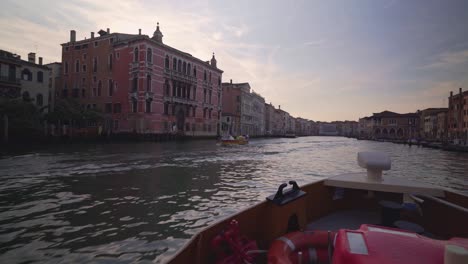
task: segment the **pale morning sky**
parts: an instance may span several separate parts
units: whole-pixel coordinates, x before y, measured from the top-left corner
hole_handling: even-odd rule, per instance
[[[69,40],[69,30],[76,29],[78,39],[89,38],[91,31],[110,28],[111,32],[136,33],[140,27],[144,34],[152,35],[158,20],[164,35],[164,43],[187,52],[203,60],[208,60],[214,51],[218,60],[218,65],[224,72],[223,81],[249,82],[254,90],[264,96],[266,100],[296,116],[322,121],[341,120],[356,120],[360,117],[384,110],[406,112],[429,107],[446,107],[449,90],[457,91],[460,86],[468,90],[468,1],[438,0],[400,1],[396,0],[380,1],[195,1],[178,0],[166,1],[105,1],[83,0],[52,1],[40,0],[28,1],[2,0],[0,11],[0,49],[11,51],[25,58],[28,52],[33,51],[44,58],[45,63],[62,60],[60,44]]]

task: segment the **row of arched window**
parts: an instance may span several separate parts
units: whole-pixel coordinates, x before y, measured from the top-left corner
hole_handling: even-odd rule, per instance
[[[188,85],[174,81],[172,81],[172,94],[171,91],[171,85],[169,81],[167,80],[166,79],[163,87],[164,95],[167,96],[171,96],[183,98],[188,99],[196,100],[196,89],[197,89],[195,85]]]
[[[190,62],[188,63],[185,61],[183,61],[174,57],[172,61],[172,70],[177,71],[179,72],[187,75],[196,77],[197,75],[197,73],[196,66],[193,66],[193,72],[192,70],[192,66]],[[170,60],[168,55],[166,55],[165,60],[165,67],[166,69],[170,69]]]

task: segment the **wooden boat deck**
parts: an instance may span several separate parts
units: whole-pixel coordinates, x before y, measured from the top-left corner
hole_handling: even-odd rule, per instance
[[[338,211],[330,214],[311,222],[306,226],[306,230],[323,230],[336,231],[340,229],[358,229],[363,224],[370,224],[379,225],[381,222],[381,215],[379,210],[345,210],[341,211]]]

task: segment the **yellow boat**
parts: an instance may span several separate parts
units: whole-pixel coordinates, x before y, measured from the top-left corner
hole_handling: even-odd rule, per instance
[[[244,139],[235,139],[231,140],[221,140],[221,145],[224,146],[229,146],[240,145],[244,145],[248,144],[248,140]]]
[[[233,137],[221,139],[221,145],[224,146],[244,145],[248,144],[248,138],[247,138],[243,136],[239,136],[235,138],[233,138]]]

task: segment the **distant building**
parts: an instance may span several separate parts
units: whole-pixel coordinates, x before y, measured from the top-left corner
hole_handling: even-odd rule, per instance
[[[60,96],[60,90],[62,86],[61,75],[62,77],[62,64],[58,62],[53,62],[55,63],[51,63],[44,65],[46,66],[50,69],[49,84],[49,91],[48,98],[51,112],[55,107],[55,98]]]
[[[455,140],[468,140],[467,124],[468,120],[467,115],[467,107],[466,103],[468,95],[468,91],[462,92],[462,88],[459,88],[459,93],[454,95],[451,91],[448,99],[449,105],[448,110],[447,125],[448,129],[447,134],[448,139]]]
[[[437,117],[438,113],[445,112],[447,112],[448,108],[430,108],[419,111],[420,117],[420,125],[421,137],[428,140],[433,140],[437,139],[438,123]]]
[[[239,135],[239,134],[253,136],[261,136],[265,135],[265,99],[258,94],[252,91],[249,83],[231,83],[222,83],[223,91],[223,114],[226,115],[226,119],[223,118],[223,122],[226,121],[228,116],[231,116],[234,123],[235,128],[229,129],[232,134]]]
[[[291,129],[291,123],[290,119],[291,117],[289,113],[281,109],[281,106],[278,106],[278,109],[275,109],[274,122],[274,135],[279,136],[283,136],[287,134],[292,132]]]
[[[295,118],[291,116],[288,117],[287,126],[287,133],[290,134],[295,134],[296,130],[296,118]]]
[[[337,136],[339,135],[339,131],[337,129],[337,124],[335,123],[320,122],[319,125],[319,135],[322,136]]]
[[[0,50],[0,98],[16,98],[20,97],[21,93],[21,61],[20,56],[4,50]]]
[[[222,96],[222,119],[221,123],[222,129],[222,134],[228,134],[236,136],[237,135],[241,135],[241,89],[236,85],[227,85],[223,83],[222,86],[223,91]]]
[[[360,138],[364,139],[368,139],[372,136],[373,132],[373,122],[372,117],[362,117],[364,118],[360,118],[358,124],[358,133]]]
[[[468,92],[466,92],[464,93],[463,106],[463,114],[464,118],[463,128],[465,140],[465,142],[468,142],[468,102]]]
[[[298,117],[297,119],[296,117],[295,128],[295,134],[298,136],[307,136],[311,135],[311,129],[309,120],[308,120]]]
[[[357,137],[359,133],[358,130],[358,122],[354,121],[345,121],[343,122],[342,123],[342,129],[340,134],[341,136],[352,137]]]
[[[274,116],[275,110],[274,106],[270,103],[271,104],[266,104],[265,102],[265,113],[264,111],[265,119],[265,135],[266,135],[270,136],[275,134],[273,134],[273,130]]]
[[[265,99],[259,94],[252,91],[250,94],[251,100],[251,108],[252,112],[251,112],[253,120],[253,125],[251,131],[251,133],[247,133],[245,134],[256,136],[264,136],[265,134]]]
[[[315,136],[319,135],[319,125],[318,123],[313,121],[309,121],[310,129],[310,135],[314,135]]]
[[[439,112],[437,115],[437,132],[436,139],[439,141],[446,141],[448,136],[448,124],[447,126],[448,109],[447,111]]]
[[[49,108],[49,82],[50,70],[47,66],[43,65],[43,60],[41,56],[36,64],[36,53],[28,53],[28,61],[21,60],[22,69],[21,67],[21,91],[23,100],[32,102],[34,104],[43,112],[47,112]]]
[[[61,97],[75,98],[86,109],[95,108],[105,113],[104,131],[111,131],[115,133],[129,133],[151,134],[174,133],[195,136],[215,136],[220,130],[219,124],[221,116],[221,84],[223,71],[218,68],[214,53],[210,61],[201,60],[185,52],[176,49],[163,43],[163,35],[158,25],[152,37],[140,33],[136,34],[111,33],[109,29],[99,31],[97,36],[92,32],[90,38],[76,41],[76,31],[70,31],[70,40],[62,45],[62,82]]]
[[[439,133],[441,129],[439,127],[439,121],[438,119],[439,113],[447,113],[448,109],[446,108],[430,108],[420,111],[420,113],[421,137],[427,140],[439,140]],[[443,124],[444,122],[445,124],[445,116],[447,115],[441,116],[444,120]]]
[[[374,113],[372,117],[373,127],[372,134],[371,138],[382,139],[412,139],[419,138],[420,120],[419,113],[411,113],[401,114],[393,112],[388,111],[384,111],[380,113]]]

